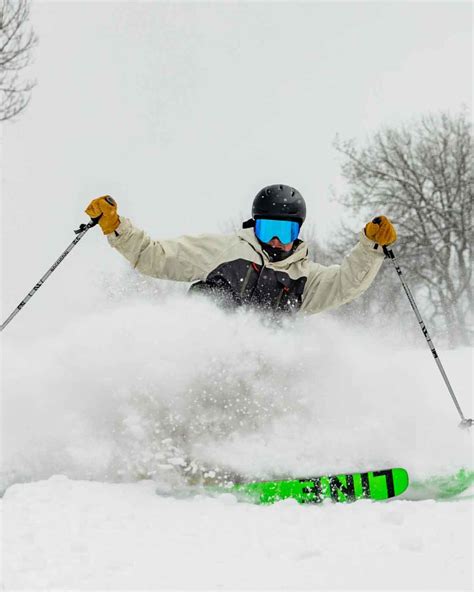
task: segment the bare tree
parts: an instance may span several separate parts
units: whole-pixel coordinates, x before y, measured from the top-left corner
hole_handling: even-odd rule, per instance
[[[29,65],[33,48],[38,41],[29,24],[30,5],[29,0],[0,0],[1,4],[0,21],[0,121],[11,119],[25,109],[30,99],[31,91],[34,86],[34,82],[21,79],[20,72]]]
[[[336,148],[347,157],[343,167],[343,174],[350,186],[350,191],[341,201],[355,214],[369,216],[384,213],[394,220],[400,238],[396,248],[413,287],[430,311],[431,320],[439,330],[445,331],[452,345],[469,343],[469,319],[472,303],[472,189],[473,185],[471,124],[464,111],[455,116],[445,114],[425,116],[410,126],[397,129],[385,129],[375,134],[365,147],[358,149],[353,142],[336,142]],[[373,290],[365,296],[365,305],[369,310],[375,303]],[[385,279],[388,294],[393,294],[394,277]],[[398,301],[391,296],[384,301],[389,307],[398,306]]]

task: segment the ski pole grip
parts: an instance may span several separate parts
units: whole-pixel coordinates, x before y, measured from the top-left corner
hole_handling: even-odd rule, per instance
[[[393,260],[395,259],[395,255],[392,249],[388,248],[387,246],[383,246],[383,251],[386,257],[387,258]]]
[[[91,217],[91,221],[87,224],[81,224],[78,229],[74,231],[75,234],[79,234],[87,230],[88,230],[98,224],[100,218],[101,218],[102,214],[101,213],[98,217],[92,218]]]

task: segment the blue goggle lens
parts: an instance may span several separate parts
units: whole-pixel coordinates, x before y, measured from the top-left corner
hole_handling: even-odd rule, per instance
[[[266,243],[270,242],[274,237],[278,238],[282,244],[288,244],[295,240],[298,236],[300,228],[300,224],[295,221],[267,219],[257,219],[255,223],[255,233],[258,239],[263,242]]]

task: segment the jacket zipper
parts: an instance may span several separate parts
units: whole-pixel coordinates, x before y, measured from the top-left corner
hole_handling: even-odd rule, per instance
[[[262,265],[260,271],[258,275],[257,280],[251,294],[248,302],[250,303],[251,302],[257,287],[259,283],[261,277],[265,268],[263,258],[262,260]],[[251,266],[252,267],[255,269],[254,264],[256,267],[256,264],[252,263]]]

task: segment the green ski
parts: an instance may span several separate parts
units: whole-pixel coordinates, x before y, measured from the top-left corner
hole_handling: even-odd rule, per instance
[[[408,499],[427,499],[446,500],[454,498],[474,486],[474,471],[463,468],[454,474],[433,476],[425,479],[413,480],[410,485]]]
[[[383,470],[360,473],[354,473],[313,477],[307,478],[241,483],[232,485],[227,491],[235,494],[240,498],[259,504],[271,504],[275,502],[290,498],[296,499],[300,503],[320,503],[325,499],[330,499],[335,502],[351,502],[362,499],[385,500],[400,495],[408,488],[409,482],[408,474],[404,468],[392,468]]]

